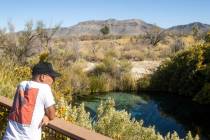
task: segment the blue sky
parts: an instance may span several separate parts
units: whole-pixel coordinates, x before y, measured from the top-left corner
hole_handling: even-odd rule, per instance
[[[1,0],[0,5],[0,28],[5,27],[9,21],[15,24],[16,30],[22,30],[26,22],[30,20],[36,21],[41,19],[48,26],[52,26],[59,23],[63,26],[67,27],[75,24],[82,21],[91,20],[102,20],[111,18],[120,19],[130,19],[134,18],[143,20],[149,23],[155,24],[165,28],[170,27],[175,25],[186,24],[197,21],[200,22],[210,24],[210,0]]]

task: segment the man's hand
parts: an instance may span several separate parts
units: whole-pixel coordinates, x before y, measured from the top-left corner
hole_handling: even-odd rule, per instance
[[[49,119],[45,114],[42,120],[39,125],[39,128],[45,126],[49,123]]]

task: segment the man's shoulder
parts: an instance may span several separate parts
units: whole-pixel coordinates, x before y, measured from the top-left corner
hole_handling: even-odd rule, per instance
[[[27,86],[32,88],[36,88],[47,89],[51,89],[50,86],[44,83],[37,82],[33,81],[22,81],[22,83],[21,81],[19,85],[23,87],[27,87]]]
[[[51,88],[48,84],[37,82],[32,81],[31,83],[31,87],[38,88],[40,92],[51,92]]]
[[[30,81],[22,81],[21,80],[20,85],[25,85]]]
[[[22,89],[26,89],[24,88],[28,85],[26,84],[30,81],[24,81],[20,82],[18,86],[22,88]]]

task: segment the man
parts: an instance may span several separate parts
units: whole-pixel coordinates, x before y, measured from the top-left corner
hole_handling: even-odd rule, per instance
[[[8,118],[8,122],[7,127],[3,140],[41,140],[41,127],[48,124],[49,121],[54,119],[55,115],[55,104],[54,97],[51,91],[51,86],[55,79],[55,78],[60,76],[60,74],[53,70],[52,64],[45,62],[40,62],[33,67],[32,72],[32,80],[28,81],[24,81],[19,84],[17,88],[12,107]]]

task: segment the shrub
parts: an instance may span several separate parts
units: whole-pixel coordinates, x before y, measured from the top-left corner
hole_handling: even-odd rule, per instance
[[[150,77],[151,79],[150,75],[147,75],[137,80],[137,90],[146,89],[150,86]]]
[[[138,122],[133,119],[131,121],[131,115],[129,114],[124,110],[120,111],[116,111],[115,107],[114,109],[115,103],[113,99],[108,99],[107,101],[103,102],[102,101],[100,105],[98,108],[97,115],[98,119],[94,127],[96,131],[103,134],[111,137],[114,139],[118,140],[139,139],[143,139],[148,140],[152,138],[153,139],[158,140],[156,139],[161,139],[161,136],[156,134],[154,130],[154,128],[148,128],[148,129],[143,127],[143,122]]]
[[[131,119],[131,115],[124,110],[118,111],[114,108],[115,104],[114,100],[109,98],[109,99],[104,102],[103,103],[102,101],[97,110],[97,119],[95,123],[94,124],[94,129],[98,132],[117,140],[180,140],[180,139],[177,133],[175,132],[172,134],[168,133],[166,137],[164,137],[157,132],[156,132],[154,127],[144,127],[143,125],[143,121],[136,121],[135,119]],[[192,136],[190,132],[189,132],[185,138],[187,140],[198,140],[199,138],[197,135],[194,139]]]
[[[75,63],[74,63],[68,71],[70,76],[68,80],[70,80],[71,86],[73,90],[72,92],[75,93],[83,93],[87,91],[88,91],[89,85],[89,81],[87,75],[83,70],[82,63],[78,62],[77,62]]]
[[[205,37],[205,41],[206,43],[210,43],[210,33],[209,31]]]
[[[121,91],[132,91],[136,90],[136,83],[134,79],[134,77],[133,79],[130,73],[124,73],[120,78],[120,79],[117,85],[118,85],[118,89]]]
[[[130,51],[122,52],[122,54],[121,58],[128,59],[128,60],[131,59],[129,60],[139,61],[143,61],[145,59],[145,55],[144,52],[137,50],[128,50]]]
[[[109,28],[106,26],[104,26],[104,27],[100,29],[100,32],[104,35],[110,34],[109,33]]]
[[[193,99],[196,101],[199,101],[200,103],[209,104],[210,102],[210,83],[205,83],[204,85],[198,93],[198,95],[197,93]]]
[[[184,43],[181,39],[176,39],[172,45],[170,47],[172,54],[184,49],[185,44]]]
[[[30,67],[26,66],[20,66],[17,64],[16,64],[7,58],[0,60],[0,68],[1,66],[0,73],[0,94],[7,97],[12,98],[13,98],[15,91],[17,85],[20,81],[29,79],[31,76],[31,71]]]
[[[78,125],[82,127],[84,127],[88,129],[92,129],[92,125],[91,122],[92,122],[90,118],[90,113],[85,111],[85,108],[84,103],[80,104],[78,107],[74,106],[72,107],[71,103],[69,106],[67,103],[62,96],[59,100],[59,101],[56,106],[57,110],[56,108],[56,115],[61,118],[65,119],[65,120]]]
[[[107,81],[108,83],[107,78],[105,75],[100,75],[102,76],[93,76],[89,77],[90,81],[90,86],[89,84],[90,92],[104,92],[108,91],[107,86]]]
[[[210,61],[209,56],[210,58],[210,46],[208,45],[196,45],[198,46],[193,46],[184,51],[181,52],[172,57],[171,58],[171,59],[163,63],[152,76],[151,79],[151,83],[150,88],[156,89],[158,90],[170,92],[186,96],[188,96],[201,103],[209,103],[209,93],[207,92],[207,88],[206,84],[209,83],[210,79],[210,66],[209,68]]]

